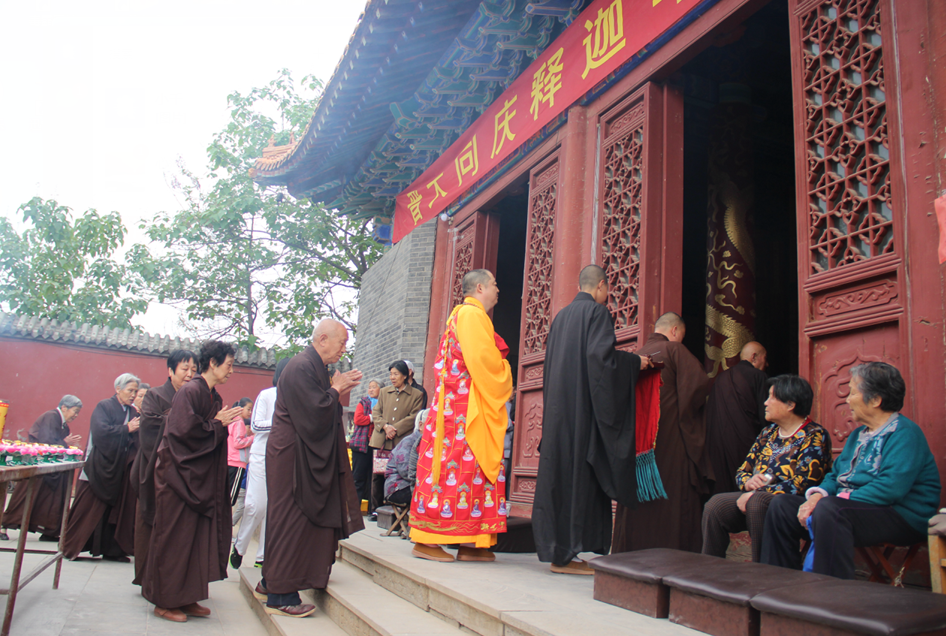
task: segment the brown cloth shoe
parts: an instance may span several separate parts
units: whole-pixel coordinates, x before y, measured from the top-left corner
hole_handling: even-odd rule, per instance
[[[558,566],[553,563],[550,567],[550,569],[553,573],[579,575],[593,575],[594,571],[586,562],[578,560],[579,561],[572,561],[563,566]]]
[[[268,597],[268,592],[265,587],[263,587],[261,580],[256,586],[253,592],[254,596],[257,600],[263,601],[267,601]]]
[[[495,561],[495,554],[489,550],[484,548],[473,548],[460,546],[458,550],[457,561],[478,562],[490,562]]]
[[[211,611],[208,607],[203,606],[196,602],[177,608],[187,616],[207,617],[211,615]]]
[[[277,615],[300,618],[309,616],[315,612],[316,608],[313,604],[300,604],[298,605],[273,607],[268,605],[264,608],[267,614]]]
[[[412,555],[418,558],[440,562],[453,562],[455,558],[441,547],[437,546],[433,547],[421,544],[415,544],[412,551]]]
[[[187,616],[179,609],[169,609],[161,608],[156,606],[154,610],[154,616],[175,622],[187,622]]]

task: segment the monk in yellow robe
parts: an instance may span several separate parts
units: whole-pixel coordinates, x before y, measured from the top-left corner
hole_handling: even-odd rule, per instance
[[[495,332],[488,313],[497,303],[499,290],[495,278],[487,269],[468,272],[462,281],[463,303],[454,308],[448,320],[434,368],[437,380],[437,387],[418,448],[417,481],[411,504],[411,538],[415,543],[413,556],[436,561],[453,561],[454,557],[440,547],[445,544],[461,544],[456,559],[463,561],[493,561],[495,557],[489,548],[496,544],[496,535],[506,530],[507,507],[503,455],[503,443],[507,425],[506,403],[511,396],[512,380],[510,365],[504,358],[509,349]]]

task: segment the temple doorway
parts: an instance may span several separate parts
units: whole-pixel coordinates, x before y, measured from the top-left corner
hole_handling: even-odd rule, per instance
[[[528,196],[525,183],[514,187],[490,210],[490,214],[497,216],[499,221],[499,234],[495,274],[500,291],[499,300],[493,311],[493,321],[495,330],[505,341],[509,347],[508,360],[510,364],[514,380],[518,378],[522,313],[523,273],[525,265],[525,245],[528,213]]]
[[[791,63],[787,3],[772,1],[734,30],[720,35],[715,44],[689,61],[669,80],[684,93],[684,210],[682,311],[688,327],[685,343],[713,376],[731,363],[749,334],[768,348],[769,374],[798,373],[798,299]]]

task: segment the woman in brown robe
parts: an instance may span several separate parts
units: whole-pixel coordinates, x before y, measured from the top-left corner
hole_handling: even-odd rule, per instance
[[[188,616],[207,616],[211,611],[197,602],[209,598],[209,582],[227,578],[227,560],[232,533],[229,500],[226,490],[228,425],[241,413],[240,407],[222,411],[222,399],[214,387],[226,383],[232,373],[235,350],[231,344],[212,340],[203,343],[199,355],[200,374],[184,385],[173,397],[164,435],[158,445],[154,472],[155,502],[154,524],[145,568],[140,577],[143,597],[155,604],[154,616],[177,622],[185,622]]]
[[[29,523],[29,531],[41,533],[40,541],[58,541],[61,528],[64,504],[72,478],[72,472],[46,475],[33,493],[34,503]],[[82,401],[74,395],[65,395],[60,401],[58,407],[41,415],[29,429],[29,442],[67,447],[79,444],[82,436],[71,434],[69,425],[78,415],[82,407]],[[26,481],[17,485],[3,518],[3,529],[19,529],[21,524],[26,491]]]
[[[126,554],[115,540],[116,528],[120,523],[121,504],[128,485],[126,477],[128,453],[136,443],[138,424],[137,413],[131,405],[138,389],[139,379],[134,375],[126,373],[119,376],[114,383],[116,394],[98,403],[92,413],[90,425],[90,440],[86,450],[86,464],[79,478],[74,503],[69,516],[67,532],[62,548],[65,558],[74,559],[81,551],[88,551],[94,556],[100,555],[109,560],[128,562]]]

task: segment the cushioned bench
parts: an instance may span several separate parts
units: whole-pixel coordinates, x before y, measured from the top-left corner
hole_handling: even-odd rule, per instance
[[[752,607],[751,601],[756,595],[767,592],[777,595],[785,588],[807,585],[831,579],[829,577],[756,563],[742,563],[715,558],[720,563],[714,566],[681,571],[663,576],[663,583],[670,588],[670,621],[717,636],[755,636],[759,634],[760,617],[758,610]],[[802,636],[803,632],[792,636]]]
[[[848,636],[856,634],[895,636],[928,636],[946,634],[946,596],[921,590],[895,588],[862,581],[851,581],[832,578],[807,585],[783,588],[760,593],[752,598],[751,604],[760,614],[760,636]]]
[[[670,590],[663,582],[664,577],[683,571],[692,571],[700,569],[713,569],[728,564],[725,560],[704,555],[661,548],[622,553],[592,559],[589,564],[594,570],[594,599],[655,618],[668,618],[669,612]]]

